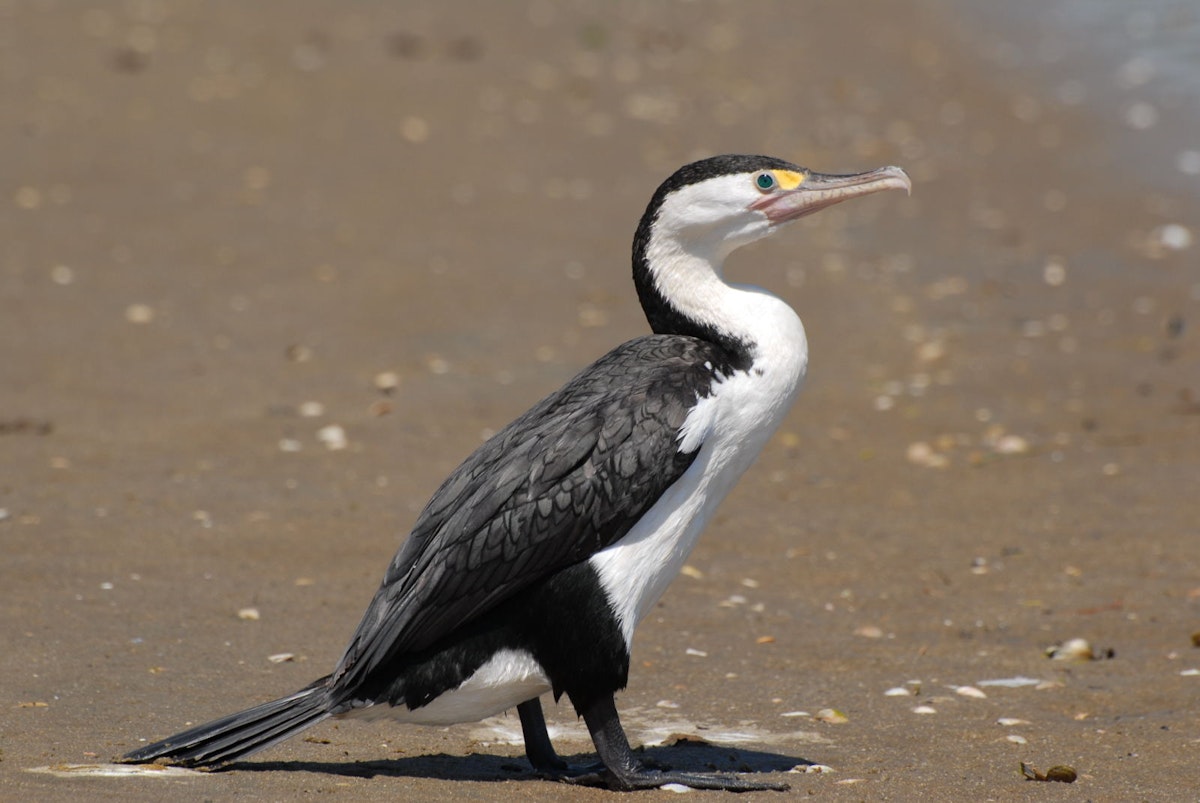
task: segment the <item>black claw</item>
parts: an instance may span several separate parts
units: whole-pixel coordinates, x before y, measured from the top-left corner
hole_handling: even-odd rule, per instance
[[[714,790],[734,792],[767,791],[786,791],[791,787],[785,783],[750,780],[741,775],[714,773],[667,772],[649,770],[633,773],[624,773],[619,776],[606,769],[601,771],[572,775],[561,775],[555,779],[569,784],[604,788],[614,791],[628,791],[656,789],[672,783],[698,790]]]
[[[611,774],[603,769],[599,771],[590,771],[582,770],[577,773],[563,773],[553,780],[573,785],[613,789]]]
[[[658,780],[657,786],[672,783],[699,790],[719,790],[733,792],[766,791],[787,791],[790,787],[788,783],[751,780],[743,776],[734,774],[669,772],[659,773],[651,772],[646,774],[649,781]],[[640,786],[636,788],[647,788]]]
[[[754,781],[736,774],[668,771],[646,768],[635,758],[620,723],[612,696],[605,696],[584,707],[581,712],[603,763],[603,768],[598,771],[562,776],[558,779],[573,784],[604,787],[616,791],[627,791],[658,788],[670,784],[677,784],[699,790],[718,790],[734,792],[763,791],[783,791],[791,788],[785,783]]]

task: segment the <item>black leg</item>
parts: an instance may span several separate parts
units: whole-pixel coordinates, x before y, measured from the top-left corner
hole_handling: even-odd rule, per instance
[[[535,771],[557,776],[569,766],[559,758],[548,735],[542,707],[539,698],[533,698],[518,705],[517,709],[520,718],[527,757]]]
[[[612,695],[596,701],[583,710],[582,714],[604,766],[603,771],[562,779],[569,782],[590,785],[599,785],[621,791],[657,788],[667,784],[678,784],[695,789],[732,791],[736,792],[773,790],[782,791],[789,788],[787,784],[751,781],[739,775],[731,774],[646,770],[634,756],[620,722]]]

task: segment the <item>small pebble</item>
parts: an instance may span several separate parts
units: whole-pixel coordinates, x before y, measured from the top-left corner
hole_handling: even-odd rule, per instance
[[[1059,259],[1055,258],[1048,261],[1043,268],[1043,279],[1046,284],[1053,287],[1057,287],[1063,285],[1066,280],[1066,267]]]
[[[307,401],[299,404],[298,411],[300,416],[309,418],[320,417],[325,413],[325,409],[324,405],[316,401]]]
[[[936,710],[932,706],[922,705],[912,709],[913,713],[925,715],[937,714]]]
[[[609,316],[603,309],[593,304],[582,304],[578,311],[578,317],[579,325],[584,328],[596,328],[606,326],[609,321]]]
[[[827,774],[835,772],[833,768],[827,765],[815,764],[809,764],[805,765],[798,765],[787,772],[791,773],[818,774]]]
[[[285,353],[288,361],[300,363],[310,361],[313,356],[313,350],[309,347],[304,345],[296,344],[288,347]]]
[[[704,651],[688,647],[684,653],[690,656],[703,657],[707,657],[708,653]]]
[[[931,445],[923,441],[918,441],[909,445],[906,451],[906,457],[909,462],[919,466],[930,468],[943,468],[947,466],[949,461],[945,455],[935,452]]]
[[[1047,781],[1057,782],[1072,783],[1077,779],[1077,773],[1075,769],[1070,766],[1062,765],[1052,767],[1047,771],[1045,776]]]
[[[798,710],[780,713],[780,716],[789,718],[802,717],[810,717],[811,715],[809,712]]]
[[[955,688],[955,692],[962,696],[978,699],[986,699],[987,697],[986,693],[974,686],[960,686]]]
[[[855,635],[867,638],[876,639],[882,638],[884,634],[883,630],[876,626],[868,625],[857,628],[854,632]]]
[[[59,264],[53,267],[50,272],[51,280],[56,284],[63,286],[70,285],[74,280],[74,272],[69,266]]]
[[[1077,778],[1077,774],[1073,767],[1062,765],[1053,766],[1044,774],[1032,766],[1021,761],[1020,768],[1022,773],[1027,779],[1036,781],[1073,783]]]
[[[269,662],[276,663],[292,662],[296,659],[293,653],[279,653],[268,656],[267,659]]]
[[[994,449],[998,454],[1013,455],[1026,453],[1030,450],[1030,446],[1027,440],[1019,435],[1003,435],[996,443]]]
[[[1191,668],[1180,671],[1180,676],[1200,676],[1200,669],[1196,668]]]
[[[155,312],[152,307],[145,304],[130,304],[125,311],[125,317],[128,322],[136,324],[147,324],[153,321],[155,317]]]
[[[1132,104],[1126,109],[1125,116],[1126,123],[1132,128],[1139,130],[1147,130],[1154,127],[1158,123],[1159,113],[1155,106],[1145,101],[1139,101]]]
[[[678,703],[673,701],[664,699],[657,702],[656,707],[667,709],[677,709],[681,707]]]
[[[892,687],[884,692],[885,696],[912,696],[912,692],[908,689],[903,687]]]
[[[430,127],[428,121],[421,117],[415,116],[408,116],[401,122],[400,129],[401,136],[408,142],[416,144],[424,142],[429,138],[430,132]]]
[[[1075,661],[1086,661],[1095,659],[1095,654],[1091,645],[1087,640],[1080,638],[1072,638],[1060,644],[1049,647],[1045,652],[1048,657],[1054,660]]]
[[[1174,251],[1187,250],[1193,243],[1194,239],[1191,230],[1182,224],[1172,223],[1160,227],[1155,230],[1152,236],[1162,247]]]
[[[1030,724],[1028,720],[1017,718],[1005,717],[997,720],[997,724],[1006,727],[1011,727]]]
[[[681,574],[690,578],[699,580],[704,578],[703,572],[695,567],[690,565],[684,565],[680,571]]]
[[[1019,744],[1023,745],[1028,743],[1028,740],[1024,737],[1020,735],[1015,734],[1011,734],[1006,737],[1006,740],[1010,742],[1015,744]]]
[[[237,617],[242,620],[252,621],[256,621],[260,619],[260,613],[258,609],[253,607],[241,608],[237,613]]]
[[[1012,688],[1016,688],[1026,686],[1038,686],[1043,682],[1037,679],[1020,676],[1016,677],[984,680],[977,682],[976,686],[988,686]]]
[[[384,371],[376,374],[373,380],[374,387],[382,393],[389,394],[399,386],[400,380],[398,373],[391,371]]]
[[[920,345],[917,350],[916,355],[919,361],[924,363],[933,362],[945,356],[947,348],[944,342],[940,340],[931,340]]]
[[[813,719],[831,724],[843,724],[849,721],[849,717],[839,710],[829,708],[819,710]]]
[[[1123,89],[1132,89],[1143,85],[1150,81],[1156,71],[1154,63],[1144,56],[1135,56],[1124,63],[1117,72],[1117,85]]]
[[[317,433],[317,438],[330,450],[341,450],[347,447],[348,443],[345,431],[340,425],[333,424],[322,428]]]

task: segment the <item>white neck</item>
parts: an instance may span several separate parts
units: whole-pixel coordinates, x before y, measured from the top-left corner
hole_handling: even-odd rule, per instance
[[[677,237],[652,236],[646,251],[646,260],[653,268],[652,278],[660,294],[683,316],[745,346],[753,363],[760,368],[763,360],[774,363],[791,373],[802,374],[807,360],[807,343],[802,325],[796,313],[781,299],[757,286],[731,284],[723,278],[724,259],[727,255],[722,242],[712,243],[697,239],[684,241]]]

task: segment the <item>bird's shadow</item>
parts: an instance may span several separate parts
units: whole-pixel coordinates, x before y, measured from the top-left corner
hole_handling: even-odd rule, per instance
[[[234,763],[223,767],[221,771],[284,772],[309,772],[343,776],[370,778],[379,776],[425,778],[455,781],[491,782],[540,778],[523,756],[500,756],[474,753],[467,755],[430,754],[410,757],[364,761],[329,762],[319,761],[277,761]],[[686,743],[638,749],[634,752],[647,767],[692,772],[719,772],[745,774],[783,772],[813,763],[806,760],[765,751],[744,749],[706,743]],[[595,754],[582,753],[563,757],[573,768],[596,764]]]

